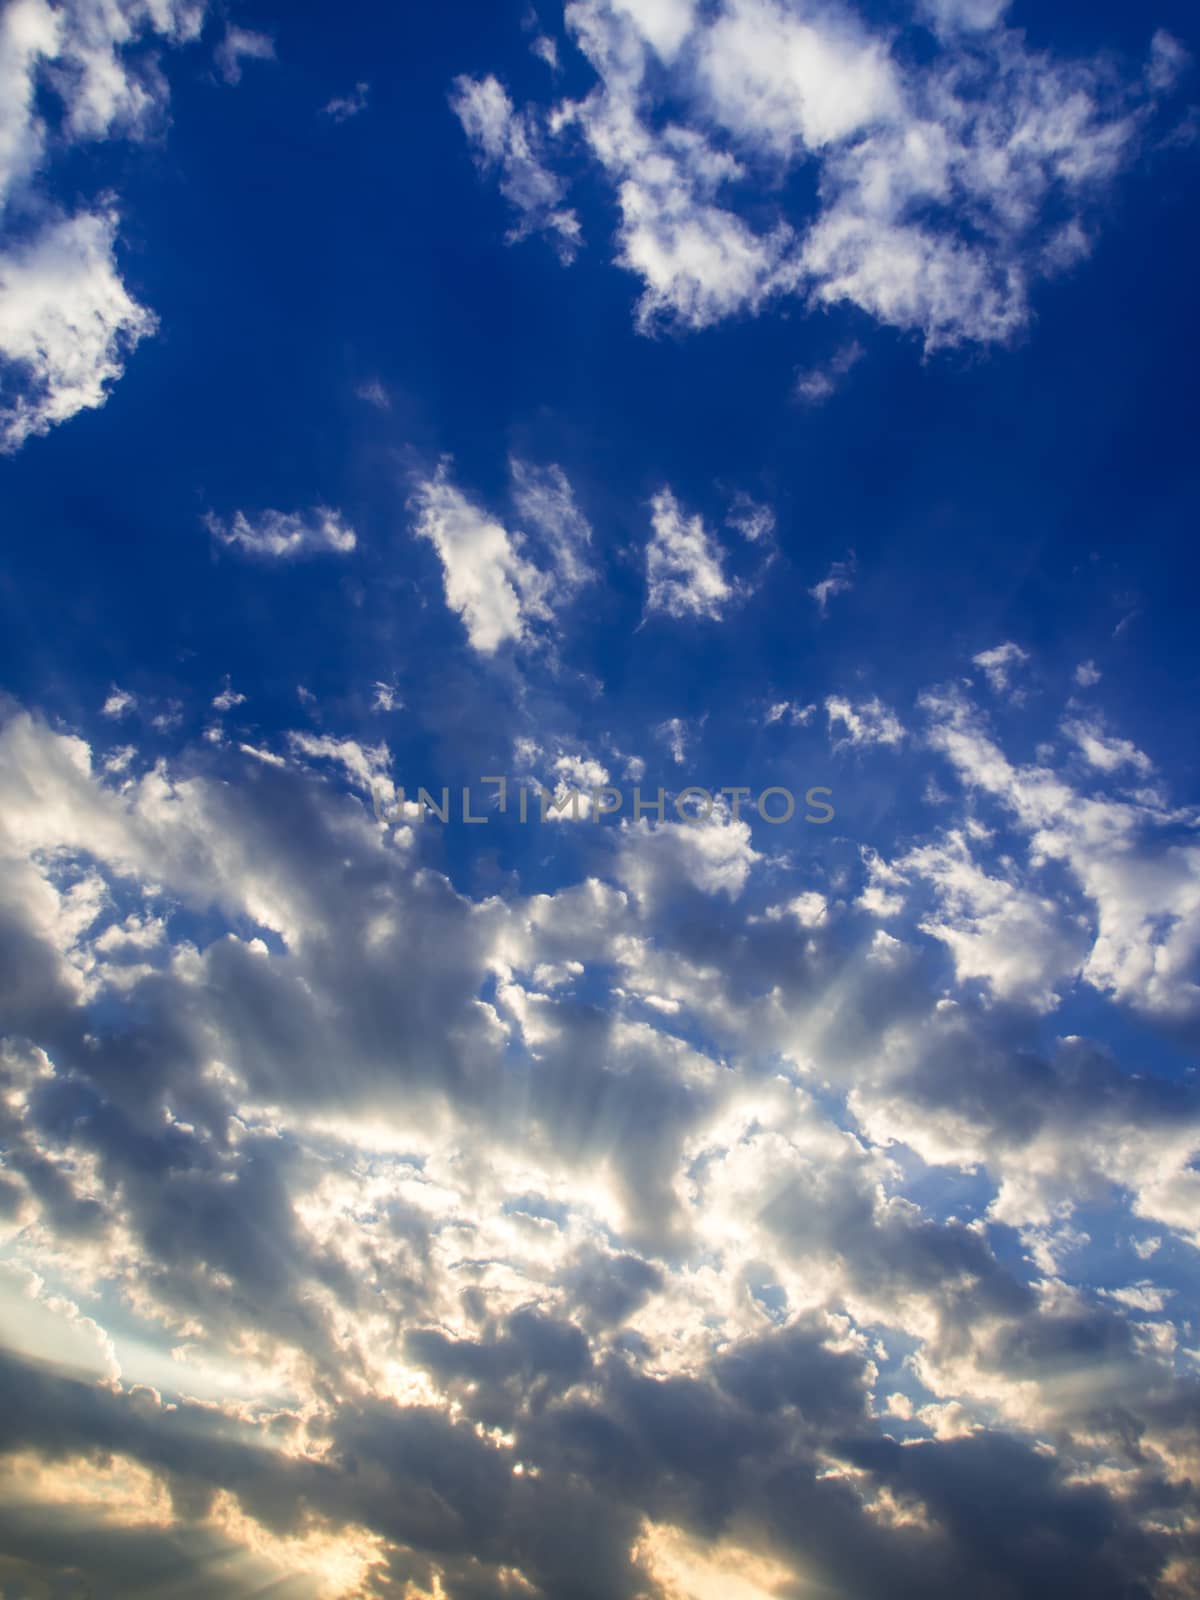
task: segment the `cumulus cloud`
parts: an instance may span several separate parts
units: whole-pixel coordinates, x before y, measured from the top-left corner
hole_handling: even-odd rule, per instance
[[[149,35],[180,45],[198,36],[205,6],[192,0],[116,0],[110,4],[49,5],[45,0],[17,0],[0,15],[0,220],[20,209],[23,225],[0,254],[0,450],[10,451],[85,410],[102,407],[131,350],[156,327],[155,315],[137,302],[122,280],[114,257],[119,212],[108,198],[65,215],[39,189],[50,152],[108,138],[142,139],[162,127],[169,92],[154,57],[135,49]]]
[[[49,225],[26,242],[0,253],[0,356],[7,365],[0,391],[0,448],[10,451],[82,411],[103,406],[112,384],[122,375],[126,355],[156,327],[155,317],[132,298],[118,274],[114,254],[117,219],[113,213],[82,213]]]
[[[1200,1014],[1200,847],[1193,841],[1198,821],[1192,812],[1173,808],[1156,791],[1143,789],[1132,795],[1096,795],[1044,765],[1013,763],[1001,750],[978,711],[956,691],[934,691],[922,699],[930,723],[927,736],[973,793],[993,799],[1001,809],[1001,818],[1022,840],[1032,871],[1065,868],[1080,897],[1080,914],[1087,917],[1089,947],[1081,977],[1095,988],[1152,1011],[1185,1016]],[[1108,776],[1128,767],[1141,776],[1150,771],[1149,759],[1130,742],[1101,733],[1095,725],[1068,720],[1063,726],[1092,769]]]
[[[1038,279],[1069,268],[1088,252],[1096,201],[1137,150],[1156,97],[1169,92],[1183,65],[1178,45],[1156,34],[1147,69],[1116,75],[1105,61],[1060,60],[1030,47],[1019,29],[1004,26],[1001,0],[931,0],[923,15],[938,37],[935,51],[898,49],[896,37],[843,5],[798,10],[777,0],[728,0],[718,7],[614,0],[572,0],[565,13],[567,32],[596,75],[591,92],[553,108],[515,110],[495,79],[458,81],[459,114],[522,218],[541,217],[555,228],[564,189],[536,155],[541,137],[577,131],[613,189],[620,214],[616,260],[642,282],[637,321],[648,332],[663,319],[696,329],[794,292],[816,305],[848,302],[883,324],[920,334],[926,347],[1007,340],[1029,322],[1031,290]],[[807,213],[779,206],[777,175],[805,164],[815,164],[817,200]],[[801,376],[800,395],[820,402],[843,376],[836,364]]]
[[[269,509],[261,513],[248,515],[239,510],[229,519],[223,519],[210,512],[203,519],[210,533],[220,543],[254,557],[285,560],[323,553],[347,555],[357,547],[356,532],[347,525],[341,512],[319,505],[310,511],[285,513]]]

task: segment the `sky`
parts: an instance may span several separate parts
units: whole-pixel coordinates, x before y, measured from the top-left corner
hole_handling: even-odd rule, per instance
[[[1183,1600],[1200,1595],[1200,812],[1196,381],[1200,28],[1185,1],[455,0],[453,4],[219,4],[214,0],[6,0],[0,40],[0,1600],[960,1600]]]

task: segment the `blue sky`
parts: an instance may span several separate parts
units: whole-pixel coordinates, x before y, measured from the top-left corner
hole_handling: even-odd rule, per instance
[[[1198,1594],[1200,879],[1195,741],[1197,32],[1192,9],[956,0],[855,7],[798,0],[575,0],[563,5],[220,7],[197,0],[12,0],[0,18],[0,1043],[2,1593],[751,1600],[807,1594],[1155,1597]],[[612,815],[520,821],[519,789],[611,794]],[[418,818],[416,787],[453,792],[450,822]],[[796,816],[773,824],[756,803],[770,787],[795,795]],[[688,785],[718,796],[705,819],[674,809]],[[485,774],[507,777],[509,805],[489,805]],[[634,818],[635,787],[665,815]]]

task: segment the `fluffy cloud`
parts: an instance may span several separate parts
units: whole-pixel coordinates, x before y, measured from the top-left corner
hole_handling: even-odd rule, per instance
[[[972,658],[973,664],[982,670],[992,690],[999,694],[1007,691],[1013,672],[1029,659],[1028,652],[1012,642],[1007,642],[979,653]]]
[[[117,270],[114,255],[117,220],[113,213],[84,213],[48,225],[27,242],[0,253],[0,357],[9,364],[0,398],[0,448],[9,451],[83,410],[103,406],[112,383],[121,376],[126,355],[155,328],[155,317],[130,296]]]
[[[563,190],[536,154],[541,127],[557,140],[576,129],[612,186],[620,212],[616,259],[643,283],[637,318],[646,331],[665,318],[693,328],[760,307],[773,296],[797,292],[816,304],[849,302],[884,324],[919,333],[927,346],[1006,340],[1027,323],[1032,284],[1087,254],[1094,202],[1136,150],[1155,97],[1169,91],[1184,62],[1180,48],[1164,34],[1155,36],[1145,72],[1118,79],[1103,61],[1061,61],[1029,48],[1021,31],[1003,26],[1000,0],[932,0],[925,14],[939,40],[935,52],[896,49],[897,35],[873,27],[847,6],[797,7],[774,0],[724,0],[719,7],[573,0],[564,13],[568,32],[597,75],[592,91],[543,115],[533,107],[517,113],[495,80],[459,81],[460,115],[522,217],[518,231],[561,225]],[[807,215],[782,210],[773,198],[779,173],[808,164],[816,171],[818,201]],[[825,398],[837,374],[804,379],[815,399]]]
[[[560,468],[539,469],[513,459],[511,463],[514,505],[533,533],[511,531],[481,509],[450,481],[450,462],[442,461],[433,476],[420,480],[413,491],[414,533],[433,544],[442,564],[446,604],[461,617],[473,650],[491,656],[506,642],[518,644],[529,641],[536,624],[551,624],[557,608],[569,601],[591,575],[585,552],[592,533]]]
[[[269,764],[203,748],[166,764],[125,752],[112,772],[82,740],[15,712],[0,730],[0,935],[4,942],[0,1219],[20,1293],[6,1300],[4,1581],[47,1581],[83,1565],[101,1592],[175,1593],[195,1567],[237,1596],[287,1579],[300,1595],[566,1593],[584,1561],[598,1595],[761,1592],[803,1582],[851,1592],[955,1596],[982,1574],[1001,1593],[1057,1592],[1064,1569],[1111,1600],[1186,1571],[1190,1533],[1175,1513],[1195,1468],[1196,1385],[1177,1346],[1187,1313],[1159,1265],[1195,1233],[1200,1106],[1193,1088],[1127,1068],[1079,1037],[1044,1051],[1006,1015],[972,1001],[971,940],[990,940],[1012,1003],[1036,996],[1036,890],[968,827],[874,867],[913,900],[886,946],[846,901],[758,849],[747,817],[613,827],[592,875],[547,892],[471,899],[436,868],[434,835],[391,827],[370,800],[391,784],[388,750],[327,733],[295,733]],[[1012,765],[968,705],[933,695],[925,704],[931,746],[1016,824],[1084,810],[1065,778]],[[1094,1238],[1114,1267],[1109,1295],[1089,1293],[1056,1265]],[[962,934],[956,1000],[913,941]],[[1041,960],[1047,971],[1081,960],[1076,946]],[[576,782],[586,759],[563,752],[561,770]],[[1031,1260],[998,1245],[1014,1229]]]
[[[153,58],[137,55],[133,49],[148,33],[179,45],[199,35],[205,7],[193,0],[114,0],[106,5],[79,0],[55,7],[42,0],[17,0],[0,15],[0,218],[18,202],[35,224],[0,253],[0,449],[11,451],[81,411],[102,406],[130,351],[156,327],[154,315],[135,301],[118,273],[114,252],[118,213],[107,200],[64,217],[38,192],[37,185],[51,145],[48,128],[54,126],[57,147],[116,137],[141,139],[163,124],[167,86]],[[51,97],[58,103],[48,125],[46,106]]]
[[[867,746],[876,745],[897,746],[905,736],[905,730],[894,713],[876,696],[857,705],[842,696],[828,696],[824,704],[831,736],[836,727],[844,727],[845,733],[834,745]]]
[[[1086,982],[1125,1001],[1168,1014],[1192,1017],[1200,1007],[1200,847],[1194,841],[1198,818],[1191,812],[1171,807],[1153,789],[1120,796],[1094,795],[1044,766],[1014,764],[1002,753],[978,712],[956,692],[934,692],[924,699],[930,722],[929,737],[972,791],[998,801],[1004,819],[1022,839],[1034,873],[1064,867],[1080,896],[1079,910],[1091,927],[1090,949],[1081,973]],[[1068,720],[1064,727],[1093,769],[1110,775],[1127,766],[1144,776],[1151,768],[1147,757],[1128,741],[1110,738],[1088,725]]]
[[[652,536],[646,547],[647,612],[662,612],[675,619],[696,618],[719,620],[738,591],[725,576],[721,551],[699,516],[686,517],[669,488],[657,493],[651,502]]]
[[[613,884],[590,878],[552,893],[472,903],[372,820],[370,806],[293,763],[187,775],[136,762],[106,779],[84,743],[16,714],[0,735],[0,889],[5,947],[22,978],[0,1057],[10,1267],[30,1288],[0,1367],[5,1406],[5,1577],[86,1564],[103,1593],[219,1565],[234,1596],[286,1579],[310,1596],[568,1591],[584,1559],[598,1594],[772,1593],[797,1580],[861,1592],[959,1595],[968,1575],[1034,1593],[1052,1549],[1099,1596],[1150,1586],[1187,1548],[1167,1509],[1194,1455],[1186,1430],[1195,1387],[1175,1377],[1161,1337],[1174,1300],[1141,1257],[1109,1299],[1013,1273],[988,1242],[993,1223],[1042,1237],[1066,1204],[1117,1185],[1159,1235],[1192,1222],[1197,1105],[1070,1044],[1050,1063],[1014,1052],[983,1014],[941,1009],[906,970],[863,962],[823,893],[806,888],[741,921],[733,910],[766,865],[744,821],[644,824],[614,833]],[[893,1148],[906,1141],[929,1162],[979,1162],[993,1184],[992,1223],[938,1218],[907,1197]],[[387,750],[299,733],[292,752],[346,776],[361,798],[387,771]],[[1014,1509],[1014,1538],[983,1537],[998,1498]],[[733,917],[716,945],[695,896]],[[605,1011],[575,992],[609,973]],[[848,1124],[829,1111],[834,1082],[848,1090]],[[89,1005],[100,994],[123,1016],[111,1027]],[[885,1352],[895,1333],[915,1355],[903,1364]],[[827,1085],[820,1100],[804,1084],[814,1065]]]

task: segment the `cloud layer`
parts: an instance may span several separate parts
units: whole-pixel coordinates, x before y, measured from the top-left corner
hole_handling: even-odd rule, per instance
[[[547,146],[576,134],[609,183],[620,214],[614,259],[642,282],[637,318],[647,331],[664,320],[697,329],[793,293],[815,306],[848,303],[883,325],[920,334],[927,347],[1008,340],[1029,322],[1032,286],[1078,262],[1090,249],[1096,203],[1137,152],[1148,120],[1187,62],[1181,47],[1164,32],[1152,36],[1145,65],[1116,74],[1107,60],[1061,60],[1031,48],[996,0],[931,4],[907,29],[873,27],[848,5],[732,0],[707,8],[688,0],[571,0],[564,11],[565,32],[596,74],[591,92],[552,107],[515,110],[497,79],[458,79],[454,106],[520,217],[517,237],[543,226],[568,239],[572,255],[578,234]],[[787,175],[808,169],[815,184],[815,204],[804,214],[774,198]],[[823,399],[834,381],[820,372],[802,380],[806,397]],[[919,22],[933,30],[935,49],[913,41]]]
[[[1002,1594],[1187,1594],[1196,1574],[1186,1486],[1197,1470],[1194,1314],[1160,1264],[1195,1246],[1200,1109],[1194,1087],[1136,1072],[1081,1036],[1040,1039],[1037,1018],[1082,985],[1148,1014],[1196,1019],[1200,872],[1186,815],[1068,743],[1056,768],[1014,762],[958,689],[926,694],[907,730],[961,795],[959,812],[889,861],[867,853],[857,885],[777,875],[778,830],[718,807],[706,823],[611,823],[600,870],[545,893],[471,898],[430,863],[434,836],[397,807],[388,748],[299,732],[262,760],[210,747],[163,764],[125,752],[111,768],[80,739],[12,710],[0,735],[0,877],[5,922],[3,1200],[8,1242],[3,1444],[21,1486],[6,1515],[7,1576],[94,1566],[115,1593],[136,1569],[164,1596],[195,1563],[216,1563],[230,1595],[288,1576],[297,1595],[767,1595],[810,1584],[858,1594],[958,1596],[968,1583]],[[844,761],[893,759],[888,708],[843,698],[828,707]],[[527,513],[567,515],[559,478],[517,474]],[[423,514],[486,522],[441,476]],[[494,638],[474,600],[461,609],[477,651]],[[51,1555],[44,1535],[65,1504],[72,1530]],[[1058,863],[1076,887],[1052,897],[1038,881]],[[1105,1288],[1089,1287],[1092,1250],[1109,1262]]]

